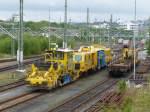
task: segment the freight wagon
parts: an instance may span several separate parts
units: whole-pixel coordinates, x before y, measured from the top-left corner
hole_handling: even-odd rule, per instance
[[[120,56],[119,54],[108,66],[108,71],[111,77],[112,76],[116,76],[114,77],[122,76],[126,74],[131,71],[134,65],[134,50],[131,49],[127,47],[128,48],[124,47],[122,52]],[[138,62],[137,55],[136,56],[136,65]],[[137,54],[137,50],[136,53]]]

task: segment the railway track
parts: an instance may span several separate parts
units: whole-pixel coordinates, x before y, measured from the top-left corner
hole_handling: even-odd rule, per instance
[[[90,88],[86,90],[81,93],[77,94],[78,95],[71,97],[73,98],[69,98],[69,100],[67,100],[62,104],[58,106],[53,109],[49,110],[46,111],[51,112],[77,112],[86,105],[93,100],[101,98],[106,91],[111,89],[118,81],[119,80],[115,79],[108,78],[98,83],[94,86],[93,86]],[[27,103],[32,100],[44,95],[46,95],[46,93],[32,92],[31,93],[27,93],[19,96],[17,96],[13,98],[3,102],[0,102],[0,111],[3,111],[8,109],[8,110],[18,105],[22,104]],[[87,108],[88,109],[87,107],[85,110],[85,112]],[[89,111],[88,111],[86,112],[91,112]]]
[[[0,63],[12,62],[18,60],[15,58],[10,58],[6,59],[0,59]],[[26,57],[23,59],[27,60],[26,59],[38,58],[39,57],[40,59],[41,55],[37,55],[35,56]]]
[[[122,104],[124,94],[120,93],[112,92],[104,92],[106,93],[102,95],[97,102],[84,111],[85,112],[99,112],[103,110],[105,106],[107,106],[116,104],[117,105],[121,105],[121,102]]]
[[[45,92],[41,92],[35,91],[34,92],[22,94],[22,95],[14,97],[5,101],[1,102],[0,103],[0,111],[2,111],[13,108],[14,107],[21,104],[26,103],[29,101],[30,101],[44,95],[46,95],[47,91],[45,94]],[[107,84],[108,80],[110,83],[110,79],[107,79],[98,83],[93,87],[92,87],[87,91],[91,91],[93,93],[87,93],[88,96],[88,94],[90,95],[95,92],[98,94],[99,93],[95,91],[98,89],[100,89],[104,86],[109,86],[107,85],[108,83]],[[81,93],[80,92],[80,96],[85,95],[85,92]],[[77,95],[76,98],[79,98]],[[116,82],[111,82],[114,83]],[[81,98],[84,99],[86,98]],[[81,101],[80,98],[79,100]],[[66,112],[68,111],[63,111]],[[101,88],[100,86],[101,84]],[[86,97],[88,97],[87,95]]]
[[[99,112],[103,111],[104,108],[108,106],[108,107],[116,104],[117,106],[122,104],[124,96],[125,96],[125,93],[120,93],[113,90],[114,91],[109,91],[109,90],[107,91],[106,89],[106,91],[97,97],[98,98],[93,99],[94,103],[88,107],[88,108],[81,112]],[[132,77],[132,76],[130,73],[129,76],[128,76],[124,79],[126,80],[128,79],[129,81]]]
[[[0,67],[0,72],[8,71],[9,70],[15,69],[19,66],[17,65],[19,64],[15,63],[10,65]],[[42,59],[43,58],[38,56],[36,57],[36,56],[29,59],[24,61],[24,65],[28,65],[33,63],[34,62]]]
[[[20,80],[15,82],[4,85],[1,85],[0,88],[0,92],[3,92],[8,90],[13,89],[17,87],[25,85],[27,83],[23,80],[25,79],[20,79]],[[41,60],[43,58],[40,56],[35,56],[33,58],[33,56],[29,58],[31,59],[27,58],[25,59],[29,59],[24,61],[24,65],[28,65],[33,63],[33,62]],[[19,66],[18,65],[16,62],[15,64],[7,66],[1,67],[0,68],[0,72],[2,72],[15,69]]]
[[[60,105],[54,108],[55,109],[48,110],[48,112],[77,112],[81,110],[81,108],[85,108],[83,107],[93,99],[99,97],[97,96],[101,96],[101,94],[110,89],[118,82],[118,80],[108,79],[107,79],[102,82],[97,83],[95,86],[87,90],[82,93],[79,94],[72,98]]]
[[[27,83],[23,80],[25,79],[21,79],[21,80],[11,83],[10,83],[6,85],[0,86],[0,92],[3,92],[8,90],[13,89],[17,87],[25,85]]]
[[[27,93],[13,98],[2,102],[0,102],[0,111],[3,111],[14,107],[15,106],[26,102],[36,98],[46,94],[47,93],[41,92],[30,92],[32,93]]]

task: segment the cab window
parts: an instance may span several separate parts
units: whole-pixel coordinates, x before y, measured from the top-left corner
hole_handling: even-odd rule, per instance
[[[45,56],[46,59],[53,59],[53,53],[46,53]]]
[[[74,60],[78,62],[82,61],[82,56],[80,55],[75,55],[75,56]]]
[[[71,52],[70,51],[67,55],[68,60],[69,59],[72,59],[73,57],[73,53]]]
[[[63,60],[64,58],[64,53],[62,52],[49,52],[48,54],[47,52],[45,58],[51,60]]]
[[[54,57],[55,60],[63,60],[64,58],[64,53],[62,52],[55,52]]]

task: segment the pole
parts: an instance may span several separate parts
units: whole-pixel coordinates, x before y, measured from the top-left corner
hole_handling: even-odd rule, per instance
[[[12,37],[11,40],[11,52],[13,58],[15,55],[15,41]],[[14,24],[15,26],[15,23],[13,23],[12,30],[13,35],[15,33],[14,29],[15,31],[14,27],[15,28]],[[14,22],[14,21],[13,20],[13,22]]]
[[[136,34],[136,30],[135,28],[134,34],[134,38],[133,42],[134,46],[134,79],[135,81],[136,70],[135,66],[136,68],[136,58],[135,60],[136,56],[136,50],[135,52],[136,48],[135,43]],[[135,5],[134,18],[134,19],[136,23],[136,0],[135,1]]]
[[[11,38],[11,54],[13,58],[15,55],[15,39],[13,38]],[[13,14],[12,19],[12,23],[13,21],[12,26],[12,33],[14,36],[15,32],[15,16]]]
[[[17,55],[18,65],[18,69],[21,70],[22,70],[23,62],[23,0],[20,0],[20,19],[19,28],[20,28],[18,40],[18,48]]]
[[[108,26],[106,30],[107,32],[106,31],[107,34],[107,47],[109,47],[110,41],[110,22],[109,24],[109,28]]]
[[[67,48],[67,36],[66,38],[67,30],[67,0],[65,0],[65,8],[64,21],[64,37],[63,44],[63,48]]]
[[[108,39],[109,37],[108,42],[110,48],[110,42],[112,39],[112,29],[113,19],[113,15],[111,13],[110,18],[109,28],[110,27],[108,30]]]
[[[99,21],[99,40],[101,46],[101,23]]]
[[[90,42],[89,31],[89,8],[87,8],[87,36],[88,40],[87,38],[88,42]]]
[[[49,7],[49,29],[48,27],[49,31],[48,29],[49,33],[49,45],[48,43],[49,47],[49,51],[51,48],[51,41],[50,38],[51,40],[50,35],[50,30],[51,22],[50,24],[51,20],[50,22],[51,18],[51,12],[50,14],[51,11]]]

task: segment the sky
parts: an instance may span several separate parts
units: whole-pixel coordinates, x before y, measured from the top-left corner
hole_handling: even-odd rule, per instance
[[[70,20],[73,22],[86,22],[86,12],[87,6],[90,10],[90,21],[92,22],[96,20],[99,21],[108,20],[110,19],[110,15],[113,14],[113,20],[116,21],[120,20],[125,21],[133,20],[134,18],[134,0],[68,0],[68,20]],[[29,20],[37,21],[44,20],[48,20],[49,16],[49,7],[51,10],[51,21],[54,21],[59,22],[64,20],[64,0],[24,0],[24,19],[28,21]],[[12,14],[17,14],[19,11],[19,0],[0,0],[0,19],[7,19],[11,18]],[[137,0],[137,19],[147,19],[150,15],[150,9],[149,4],[150,6],[150,0]]]

